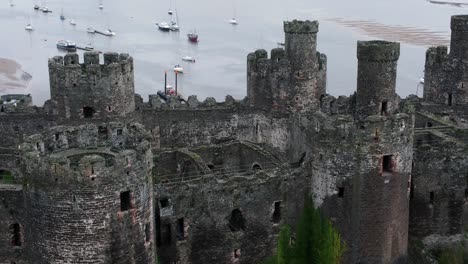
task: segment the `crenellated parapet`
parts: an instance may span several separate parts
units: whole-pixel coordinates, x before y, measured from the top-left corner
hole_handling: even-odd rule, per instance
[[[166,100],[157,94],[150,94],[148,102],[143,104],[147,108],[155,109],[160,110],[195,110],[226,109],[245,108],[250,107],[246,99],[242,100],[238,100],[234,99],[231,95],[227,95],[224,101],[220,102],[216,101],[215,97],[206,97],[204,101],[199,101],[197,95],[190,95],[187,99],[183,99],[183,101],[180,97],[172,96],[168,96]]]
[[[49,60],[49,72],[51,91],[51,99],[58,114],[64,118],[80,119],[85,118],[100,118],[116,116],[124,116],[133,112],[135,108],[134,95],[134,77],[133,58],[127,54],[110,53],[104,53],[102,62],[99,54],[95,52],[85,52],[84,55],[83,63],[80,63],[78,54],[74,53],[68,54],[63,57],[57,56]]]

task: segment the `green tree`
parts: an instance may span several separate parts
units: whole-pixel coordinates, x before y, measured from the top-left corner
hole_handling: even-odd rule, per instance
[[[341,257],[345,250],[345,244],[341,240],[340,234],[333,226],[330,220],[323,216],[320,211],[314,207],[311,199],[306,202],[304,210],[296,227],[296,239],[294,243],[290,243],[291,234],[289,226],[286,225],[282,226],[278,239],[277,254],[262,263],[263,264],[335,264],[340,262]]]

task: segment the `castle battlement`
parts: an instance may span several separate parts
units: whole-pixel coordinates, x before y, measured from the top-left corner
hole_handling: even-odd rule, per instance
[[[429,66],[436,65],[440,66],[441,64],[445,63],[448,57],[448,50],[447,46],[439,46],[435,47],[430,47],[426,52],[426,65]]]
[[[103,65],[120,64],[133,63],[133,58],[125,53],[107,52],[103,54],[103,60],[101,60],[99,52],[88,51],[83,53],[83,63],[79,63],[79,55],[76,53],[69,53],[64,56],[56,56],[50,59],[49,60],[49,64],[62,65],[62,66],[81,65],[81,66],[86,65]]]
[[[295,20],[291,21],[285,21],[284,24],[284,32],[287,33],[300,34],[304,34],[317,33],[319,30],[319,22],[315,20],[314,21],[306,20],[304,21]]]
[[[372,41],[358,41],[357,46],[357,56],[359,60],[380,62],[391,61],[395,61],[399,59],[400,53],[400,43],[396,42],[391,42],[385,41],[376,40]]]

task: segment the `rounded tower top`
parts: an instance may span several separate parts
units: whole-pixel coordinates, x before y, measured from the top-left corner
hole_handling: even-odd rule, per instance
[[[468,15],[455,15],[451,17],[451,30],[453,31],[468,32]]]
[[[396,42],[392,42],[377,40],[373,40],[371,41],[358,41],[357,46],[357,57],[359,60],[372,61],[394,61],[398,60],[400,53],[400,43]]]
[[[284,21],[284,32],[287,33],[304,34],[317,33],[318,31],[319,26],[319,22],[315,20],[313,21],[308,20],[304,21],[294,20],[292,21]]]

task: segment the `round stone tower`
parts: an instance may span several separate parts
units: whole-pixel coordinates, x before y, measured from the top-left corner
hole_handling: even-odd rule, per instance
[[[391,115],[397,108],[395,88],[396,86],[397,62],[400,54],[400,44],[395,42],[379,41],[358,41],[357,47],[358,69],[357,92],[357,104],[356,108],[358,118],[364,118],[371,115]]]
[[[464,60],[468,59],[468,15],[455,15],[451,17],[451,33],[450,54],[451,56]]]
[[[56,127],[41,135],[32,136],[21,146],[24,152],[23,165],[26,174],[25,197],[25,204],[29,222],[25,226],[25,241],[32,241],[28,244],[27,253],[35,263],[138,263],[145,264],[154,262],[153,215],[153,199],[151,170],[152,166],[152,156],[146,132],[138,125],[126,126],[119,123],[109,123],[101,126],[83,125],[79,127]]]
[[[318,86],[317,73],[318,69],[317,46],[317,36],[319,24],[318,21],[302,21],[295,20],[284,22],[285,42],[285,48],[286,56],[290,62],[291,72],[291,85],[288,96],[292,110],[299,111],[317,110],[319,106],[319,100],[321,95]]]
[[[95,52],[84,52],[84,63],[80,64],[78,54],[74,53],[63,56],[65,57],[57,56],[49,60],[49,73],[51,96],[51,100],[53,104],[55,113],[62,117],[71,119],[119,117],[125,116],[135,110],[134,93],[134,75],[133,58],[127,54],[107,53],[103,54],[104,62],[100,65],[99,54]]]

